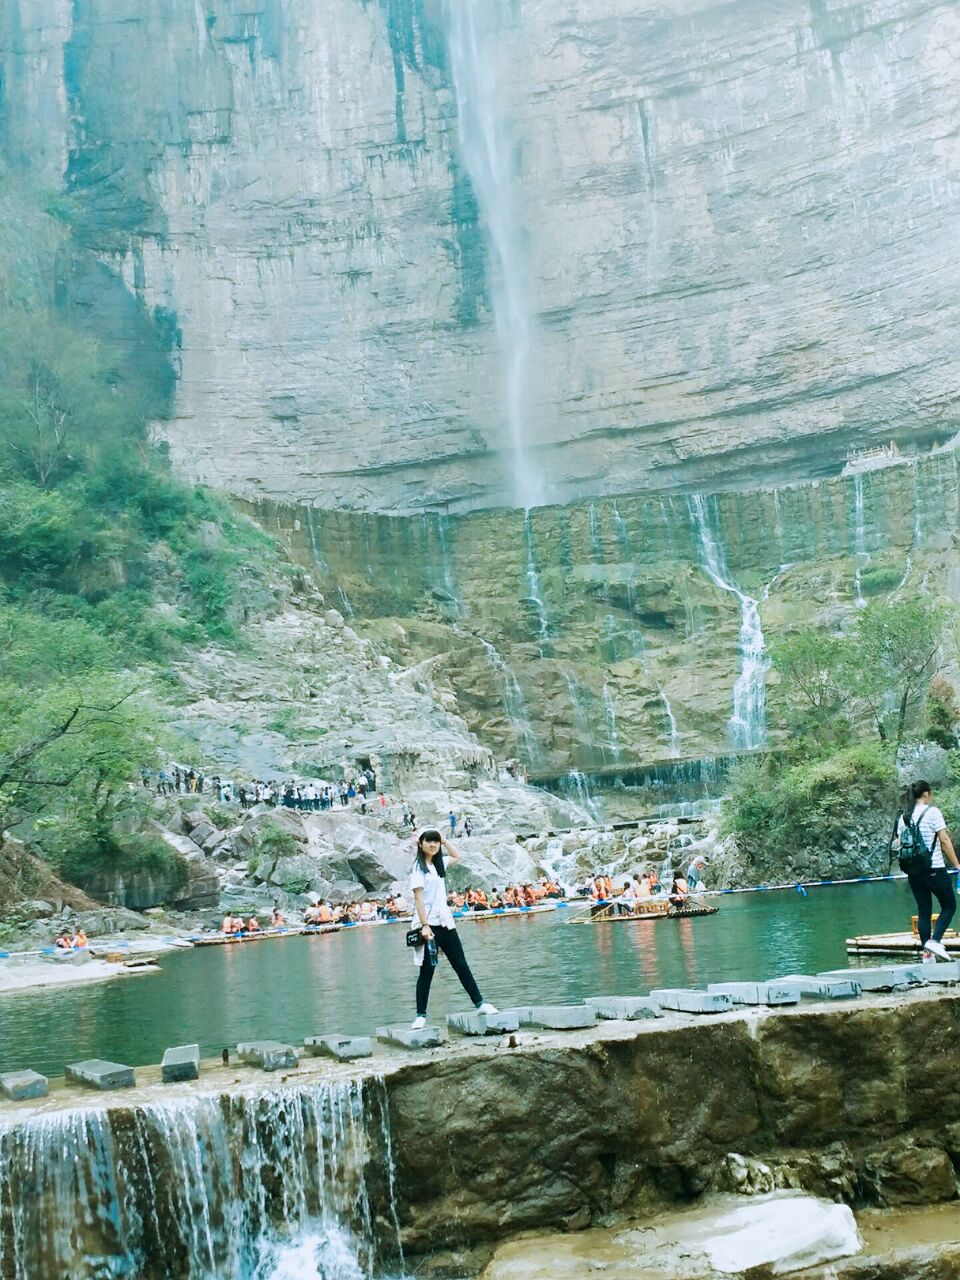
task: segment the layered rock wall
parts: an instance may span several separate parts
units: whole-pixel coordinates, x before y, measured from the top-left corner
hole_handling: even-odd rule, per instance
[[[254,509],[266,526],[289,533],[296,553],[319,573],[324,592],[388,653],[406,665],[430,659],[433,682],[447,686],[471,728],[502,755],[522,756],[534,776],[551,777],[571,768],[608,775],[636,763],[721,755],[730,751],[734,687],[742,667],[742,603],[735,592],[719,586],[707,570],[707,546],[692,498],[629,495],[534,510],[526,520],[520,512],[480,512],[461,517],[386,517],[261,504]],[[835,630],[849,625],[869,599],[960,597],[956,566],[958,495],[956,453],[947,451],[920,461],[828,481],[706,499],[701,507],[730,584],[756,600],[767,643],[805,622]],[[767,678],[771,722],[775,721],[778,693],[774,673]]]
[[[638,0],[501,0],[487,7],[486,65],[514,170],[512,188],[534,335],[525,434],[550,499],[641,490],[716,489],[829,473],[852,446],[895,437],[913,447],[952,433],[956,412],[957,184],[960,20],[948,0],[878,0],[870,6],[823,0],[796,8],[749,0],[672,0],[653,9]],[[54,195],[76,234],[164,324],[177,352],[179,384],[166,434],[178,466],[231,492],[368,510],[409,511],[430,500],[473,508],[512,502],[500,348],[493,328],[487,234],[460,150],[443,0],[172,0],[161,7],[121,0],[7,0],[0,12],[0,145],[8,165]]]

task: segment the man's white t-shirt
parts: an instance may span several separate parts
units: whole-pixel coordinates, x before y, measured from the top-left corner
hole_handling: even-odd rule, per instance
[[[945,867],[945,863],[939,840],[934,841],[937,834],[947,827],[941,811],[937,806],[931,805],[924,812],[925,806],[918,802],[913,810],[912,819],[915,823],[922,812],[923,816],[919,823],[920,833],[928,850],[932,850],[931,869],[941,869]],[[905,825],[902,813],[897,825],[898,837],[904,829]]]
[[[447,901],[446,886],[445,880],[439,876],[432,863],[428,863],[425,871],[421,871],[415,861],[411,874],[410,881],[411,894],[417,889],[423,889],[424,908],[427,914],[427,921],[430,926],[437,925],[448,928],[455,928],[455,922]],[[414,927],[419,923],[419,917],[414,906],[411,922]]]

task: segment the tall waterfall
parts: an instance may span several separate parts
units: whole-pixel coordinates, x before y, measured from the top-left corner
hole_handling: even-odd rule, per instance
[[[711,511],[705,498],[699,494],[689,497],[689,511],[698,546],[702,567],[714,583],[722,590],[735,596],[740,605],[741,617],[739,636],[740,670],[733,692],[733,712],[729,722],[732,744],[739,749],[752,750],[764,745],[766,729],[765,680],[768,664],[760,618],[758,602],[747,594],[730,578],[718,532],[713,529]]]
[[[382,1082],[348,1083],[299,1089],[283,1088],[260,1094],[180,1097],[174,1102],[42,1115],[0,1130],[0,1274],[6,1280],[69,1277],[73,1280],[174,1276],[197,1280],[364,1280],[387,1259],[402,1265],[394,1197],[392,1153]]]
[[[526,510],[543,502],[542,482],[529,456],[526,434],[527,396],[532,354],[533,322],[526,271],[522,229],[515,209],[514,170],[511,142],[498,101],[495,35],[502,9],[500,0],[444,0],[444,17],[450,61],[458,109],[460,153],[471,180],[486,233],[494,316],[504,367],[505,413],[510,437],[516,503]]]

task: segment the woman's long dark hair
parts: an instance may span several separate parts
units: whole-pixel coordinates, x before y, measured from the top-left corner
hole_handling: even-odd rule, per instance
[[[426,872],[428,864],[423,852],[422,844],[425,839],[440,841],[441,837],[439,831],[435,829],[427,829],[422,832],[417,841],[416,864],[418,868],[422,873]],[[445,869],[441,849],[432,859],[432,864],[440,878],[445,878]]]
[[[912,821],[913,812],[917,803],[923,795],[931,790],[929,782],[922,780],[916,780],[906,788],[903,799],[903,818],[906,825]]]

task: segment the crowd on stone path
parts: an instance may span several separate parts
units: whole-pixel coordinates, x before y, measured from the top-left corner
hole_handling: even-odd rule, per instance
[[[372,769],[358,769],[351,779],[332,783],[321,781],[286,781],[254,779],[238,784],[220,775],[207,775],[201,770],[173,765],[155,772],[145,767],[141,771],[141,782],[145,789],[154,789],[158,795],[192,794],[210,796],[223,805],[237,803],[243,811],[261,803],[270,808],[284,808],[299,811],[322,812],[353,807],[364,816],[371,812],[386,820],[393,803],[383,791],[377,791],[376,777]],[[451,834],[473,835],[473,826],[469,818],[462,822],[452,810],[447,820]],[[399,820],[401,828],[416,829],[416,814],[406,800],[399,802]]]

